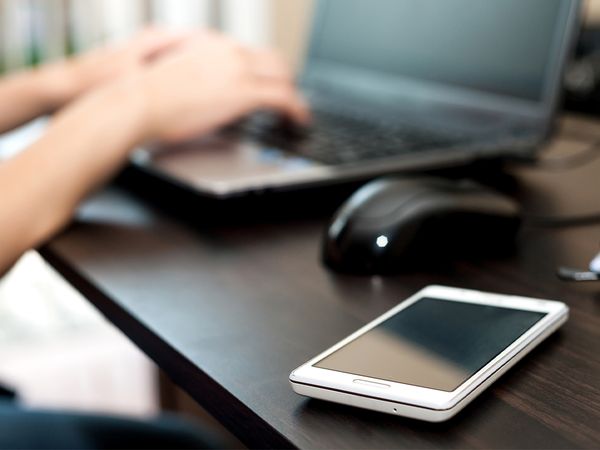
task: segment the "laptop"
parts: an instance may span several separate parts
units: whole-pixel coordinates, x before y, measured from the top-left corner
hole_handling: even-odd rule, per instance
[[[261,112],[227,129],[196,141],[169,148],[146,148],[135,153],[131,162],[136,170],[203,195],[220,199],[274,191],[285,191],[370,179],[384,174],[460,166],[488,158],[532,157],[551,132],[562,84],[562,75],[578,25],[581,1],[573,0],[317,0],[308,50],[299,85],[312,106],[313,122],[308,130],[296,130],[273,113]]]

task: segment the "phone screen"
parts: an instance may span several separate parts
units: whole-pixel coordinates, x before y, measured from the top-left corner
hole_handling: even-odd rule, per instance
[[[314,366],[321,368],[390,381],[446,391],[452,391],[483,367],[546,315],[545,313],[424,297],[318,362]]]

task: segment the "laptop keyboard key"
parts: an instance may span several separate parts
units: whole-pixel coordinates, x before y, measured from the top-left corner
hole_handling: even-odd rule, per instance
[[[402,124],[378,124],[368,121],[317,110],[313,112],[313,122],[311,127],[303,128],[281,119],[278,115],[267,113],[257,113],[244,123],[243,129],[246,135],[267,145],[282,148],[300,156],[331,165],[348,164],[397,156],[402,154],[431,148],[450,147],[459,141],[456,137],[445,134],[421,130]]]

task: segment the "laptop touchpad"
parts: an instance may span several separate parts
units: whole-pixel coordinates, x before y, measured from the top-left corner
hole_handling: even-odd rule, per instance
[[[226,185],[242,183],[246,184],[255,180],[262,180],[283,177],[316,170],[321,171],[324,167],[313,161],[250,141],[221,135],[215,135],[204,139],[175,146],[161,147],[150,150],[139,150],[134,156],[135,162],[163,173],[178,180],[197,186],[217,190],[219,185]]]

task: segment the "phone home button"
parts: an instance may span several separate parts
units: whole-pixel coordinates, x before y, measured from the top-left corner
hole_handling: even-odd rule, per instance
[[[372,387],[383,388],[390,388],[391,386],[387,384],[369,381],[367,380],[357,379],[353,379],[353,383],[370,386]]]

